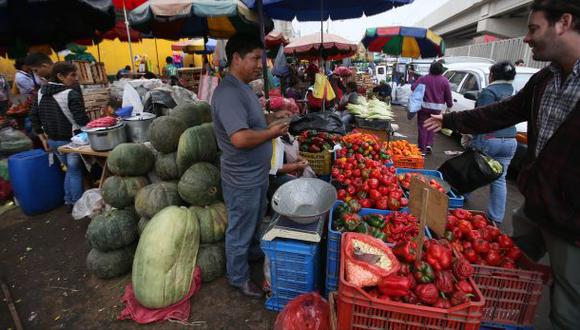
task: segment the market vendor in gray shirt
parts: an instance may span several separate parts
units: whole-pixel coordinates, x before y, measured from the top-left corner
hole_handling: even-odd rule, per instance
[[[230,284],[240,289],[245,295],[258,298],[264,294],[257,285],[251,282],[248,262],[250,246],[253,240],[257,239],[258,228],[266,209],[266,197],[272,150],[272,139],[287,134],[289,124],[279,124],[267,126],[266,119],[258,99],[248,83],[260,77],[262,69],[261,59],[263,46],[257,36],[237,35],[228,40],[226,47],[226,54],[229,65],[229,73],[215,90],[212,99],[212,113],[214,129],[218,144],[222,152],[221,159],[221,174],[223,193],[228,215],[228,227],[226,231],[226,246],[227,274]]]

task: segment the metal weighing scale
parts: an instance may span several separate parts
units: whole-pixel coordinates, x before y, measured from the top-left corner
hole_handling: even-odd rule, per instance
[[[319,243],[321,240],[326,218],[326,214],[320,215],[320,218],[315,222],[308,224],[300,224],[291,220],[284,216],[276,214],[268,226],[262,238],[263,240],[270,241],[276,238],[282,238],[298,240],[316,243]]]

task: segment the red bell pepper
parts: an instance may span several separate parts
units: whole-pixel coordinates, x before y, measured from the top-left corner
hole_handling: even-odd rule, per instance
[[[410,241],[406,241],[400,243],[396,246],[392,250],[394,254],[398,257],[398,259],[407,263],[411,263],[415,261],[417,256],[417,246],[415,242]]]
[[[397,272],[401,275],[406,275],[410,273],[411,273],[411,265],[407,263],[401,262],[400,265],[399,272]]]
[[[495,250],[490,250],[484,259],[487,263],[488,265],[493,266],[498,266],[501,261],[501,255]]]
[[[510,248],[513,246],[513,242],[511,238],[507,235],[505,234],[503,234],[498,237],[498,241],[500,248],[505,249]]]
[[[439,291],[435,285],[431,283],[427,284],[420,284],[415,287],[414,291],[416,294],[420,302],[421,302],[428,305],[432,305],[436,302],[439,297]]]
[[[456,306],[464,303],[469,301],[469,295],[465,293],[465,292],[461,290],[458,290],[454,292],[450,300],[450,302],[452,306]]]
[[[417,295],[413,292],[412,291],[406,296],[402,297],[402,299],[405,303],[412,304],[417,304],[419,301]]]
[[[476,252],[471,248],[465,248],[463,251],[463,256],[471,263],[476,263],[477,259],[478,261],[478,256]]]
[[[460,279],[462,279],[467,278],[472,276],[474,272],[474,268],[473,267],[468,260],[467,260],[463,258],[457,258],[453,264],[453,272],[456,277]]]
[[[433,269],[431,267],[427,262],[423,261],[419,261],[415,262],[414,267],[413,274],[416,280],[420,283],[429,283],[433,281],[434,279]]]
[[[447,269],[450,267],[452,259],[452,254],[451,250],[436,243],[430,245],[426,252],[425,256],[425,260],[433,267],[433,269],[438,271]]]
[[[461,291],[466,293],[468,294],[472,294],[474,293],[474,289],[473,288],[469,282],[465,280],[461,280],[456,283],[456,287],[457,291]]]
[[[411,282],[407,276],[394,275],[390,275],[382,278],[378,284],[378,288],[381,293],[390,297],[402,297],[408,295],[411,288]]]
[[[435,303],[434,302],[433,307],[447,309],[451,308],[451,304],[448,299],[440,297],[439,297]]]
[[[435,272],[435,281],[434,283],[438,289],[442,292],[446,294],[453,292],[454,288],[454,281],[453,274],[449,271],[438,271],[440,272]]]
[[[465,233],[466,235],[466,237],[469,241],[474,242],[482,238],[480,232],[476,230],[470,230],[469,232]]]
[[[506,258],[504,258],[499,265],[500,267],[505,268],[511,269],[515,269],[517,268],[515,263],[512,259]]]
[[[505,257],[507,257],[516,262],[519,260],[522,254],[522,253],[519,247],[515,246],[514,246],[508,250],[505,255]]]

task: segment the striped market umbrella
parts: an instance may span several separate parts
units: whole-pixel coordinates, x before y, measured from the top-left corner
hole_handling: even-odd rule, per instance
[[[200,37],[208,37],[222,39],[229,38],[238,32],[253,33],[258,33],[259,25],[258,15],[239,0],[222,0],[218,1],[196,0],[148,0],[129,13],[129,21],[131,27],[143,33],[166,39],[174,39]],[[273,23],[271,19],[266,19],[264,23],[267,33],[273,29]]]
[[[320,56],[326,60],[338,60],[352,56],[357,52],[357,44],[334,34],[324,34],[324,39],[322,43],[320,33],[315,33],[298,38],[291,42],[285,47],[284,52],[287,55],[291,55],[303,59],[314,59]]]
[[[368,28],[362,41],[367,50],[373,52],[381,52],[389,55],[413,58],[431,58],[445,55],[445,42],[441,37],[430,30],[423,28],[396,26],[392,26],[386,27]]]

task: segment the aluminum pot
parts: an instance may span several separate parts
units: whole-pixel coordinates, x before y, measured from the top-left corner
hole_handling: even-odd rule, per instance
[[[127,126],[127,133],[128,137],[131,142],[141,143],[149,141],[149,128],[152,122],[156,117],[156,115],[151,113],[143,112],[124,119],[123,120]]]
[[[95,151],[106,151],[114,149],[119,144],[127,142],[127,134],[125,124],[122,122],[110,127],[102,128],[83,128],[82,131],[87,133],[90,146]]]

